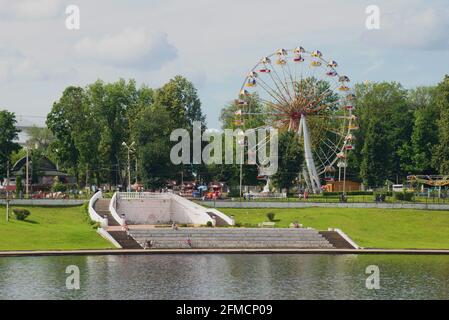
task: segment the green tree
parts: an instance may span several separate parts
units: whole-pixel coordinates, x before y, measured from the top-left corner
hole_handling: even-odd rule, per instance
[[[78,165],[79,159],[79,152],[75,144],[72,124],[76,114],[82,110],[83,110],[84,90],[79,87],[70,86],[64,90],[62,96],[58,101],[54,103],[51,111],[47,116],[46,125],[52,133],[55,139],[50,146],[53,156],[53,160],[55,160],[64,168],[78,179],[79,175]]]
[[[357,84],[356,89],[357,102],[356,103],[356,113],[359,118],[359,122],[360,130],[355,131],[355,135],[357,147],[355,151],[350,153],[350,164],[359,174],[363,181],[369,182],[371,186],[376,186],[371,183],[385,181],[371,178],[369,167],[383,170],[379,175],[395,181],[405,177],[407,173],[405,169],[409,164],[403,160],[412,161],[404,157],[404,149],[410,142],[413,126],[413,110],[407,102],[407,92],[399,83],[393,82],[383,82],[379,83]],[[373,152],[381,152],[385,155],[374,155]],[[381,163],[370,163],[375,160],[383,161]],[[375,134],[376,141],[373,141],[373,134]],[[371,147],[376,147],[376,150],[370,150]],[[383,152],[379,147],[383,145]]]
[[[435,146],[432,161],[434,166],[440,174],[449,174],[449,75],[446,75],[442,82],[439,83],[437,87],[436,100],[436,104],[439,110],[440,118],[437,123],[438,123],[438,144]]]
[[[362,152],[363,157],[360,166],[360,175],[363,180],[363,183],[367,186],[373,187],[380,186],[389,178],[390,174],[387,168],[390,168],[392,159],[391,155],[392,149],[391,151],[392,145],[386,144],[384,139],[387,134],[387,128],[383,121],[379,118],[375,118],[369,122],[366,132],[366,137],[364,141]]]
[[[4,178],[6,176],[7,166],[8,160],[10,163],[10,169],[13,164],[11,164],[10,158],[13,153],[20,150],[20,145],[15,141],[18,140],[18,133],[21,131],[16,128],[17,121],[14,113],[4,110],[0,111],[0,170],[0,178]]]
[[[130,133],[129,135],[130,122],[128,117],[130,109],[134,110],[138,104],[138,94],[134,80],[126,81],[121,78],[118,82],[106,84],[100,80],[91,85],[86,89],[86,93],[93,119],[95,119],[97,129],[100,136],[98,151],[100,159],[101,175],[101,180],[116,185],[123,182],[123,177],[120,170],[123,167],[122,162],[126,157],[126,151],[122,146],[122,142],[129,142]]]
[[[411,137],[411,148],[410,153],[412,166],[406,169],[412,173],[431,174],[435,173],[433,166],[431,165],[432,151],[438,142],[438,125],[437,121],[439,117],[439,112],[435,102],[435,87],[420,87],[410,92],[409,102],[414,110],[414,120],[413,131]]]
[[[176,128],[192,128],[194,121],[199,121],[203,123],[205,122],[205,117],[202,113],[200,100],[196,89],[192,83],[182,76],[177,75],[166,84],[156,91],[154,100],[157,105],[163,106],[168,110],[174,121]]]
[[[162,187],[174,174],[177,171],[175,166],[171,163],[170,156],[171,144],[170,139],[171,127],[166,125],[171,122],[171,114],[163,107],[156,104],[142,112],[141,117],[136,123],[136,131],[133,136],[138,152],[138,156],[142,180],[146,188],[156,189]]]
[[[27,133],[29,137],[26,143],[30,146],[34,148],[37,148],[43,151],[43,153],[47,154],[49,150],[50,144],[54,141],[54,137],[52,132],[49,128],[45,127],[45,128],[38,127],[34,125],[34,126],[31,127],[26,129],[26,133]]]
[[[279,158],[278,163],[278,170],[272,177],[275,186],[281,189],[286,189],[288,193],[298,177],[300,171],[301,171],[304,160],[304,153],[296,132],[287,131],[280,134],[279,138],[278,149]]]
[[[19,198],[22,196],[23,192],[23,187],[22,176],[18,175],[20,176],[17,176],[15,181],[16,189],[15,194],[16,192],[16,197]]]

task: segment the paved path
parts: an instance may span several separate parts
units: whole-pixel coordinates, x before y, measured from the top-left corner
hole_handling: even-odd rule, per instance
[[[139,250],[110,249],[108,250],[82,250],[60,251],[0,251],[0,257],[29,256],[62,256],[111,255],[140,255],[163,254],[404,254],[437,255],[449,255],[449,249],[443,250],[428,250],[406,249],[159,249]]]

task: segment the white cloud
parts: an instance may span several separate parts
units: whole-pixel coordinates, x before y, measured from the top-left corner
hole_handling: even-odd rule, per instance
[[[41,19],[52,18],[56,16],[64,14],[63,5],[63,1],[59,0],[0,0],[0,15],[12,18],[25,19]]]
[[[67,78],[73,76],[75,72],[74,70],[55,68],[46,68],[34,59],[26,56],[18,51],[0,47],[0,82],[10,82],[18,80],[35,81],[53,80],[58,79]]]
[[[75,51],[80,58],[89,59],[119,67],[144,68],[142,69],[156,70],[166,63],[171,61],[177,58],[177,50],[173,45],[169,43],[165,33],[151,32],[141,28],[127,28],[121,32],[116,34],[109,34],[97,39],[89,37],[84,38],[75,45]]]
[[[443,7],[420,8],[418,7],[406,7],[399,11],[385,12],[381,12],[381,30],[365,31],[362,35],[362,40],[366,43],[379,47],[379,49],[390,48],[413,49],[436,50],[449,48],[449,10]]]

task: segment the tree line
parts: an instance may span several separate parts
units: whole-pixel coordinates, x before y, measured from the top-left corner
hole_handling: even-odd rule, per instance
[[[170,141],[170,133],[177,128],[192,130],[193,121],[201,121],[206,131],[205,119],[197,91],[193,84],[182,76],[176,76],[160,88],[154,89],[144,85],[137,87],[135,80],[106,83],[100,80],[84,87],[72,86],[65,89],[48,114],[45,129],[32,129],[29,133],[33,156],[45,155],[55,162],[61,170],[65,170],[76,178],[80,187],[93,184],[114,186],[127,184],[127,149],[122,145],[134,142],[131,167],[132,183],[137,179],[147,188],[160,188],[170,180],[224,181],[233,186],[238,186],[240,179],[240,165],[173,165],[170,160],[170,151],[175,142]],[[408,90],[396,82],[362,83],[355,85],[357,100],[355,113],[358,117],[359,129],[354,132],[356,149],[350,153],[348,172],[349,179],[362,182],[369,187],[383,186],[387,180],[403,182],[408,174],[449,174],[449,76],[445,76],[441,82],[434,86],[420,87]],[[279,171],[272,179],[278,188],[290,188],[295,184],[303,162],[302,147],[294,134],[285,132],[280,134],[279,147]],[[0,110],[0,177],[5,178],[7,160],[11,164],[25,154],[16,141],[18,133],[14,113]],[[221,110],[220,120],[223,128],[236,128],[234,112],[240,107],[232,101]],[[253,165],[243,165],[243,185],[252,185],[264,183],[257,180],[257,168]],[[247,120],[243,129],[259,126],[267,121],[262,114]],[[252,110],[263,110],[256,96],[250,103]]]

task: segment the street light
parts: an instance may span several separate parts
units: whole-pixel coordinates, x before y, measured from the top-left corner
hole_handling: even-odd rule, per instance
[[[238,134],[238,141],[237,141],[240,146],[242,146],[240,150],[241,150],[240,167],[240,181],[239,185],[240,199],[242,199],[242,191],[243,173],[243,167],[245,144],[245,136],[243,131],[240,131]]]
[[[131,151],[134,151],[133,147],[135,143],[134,141],[128,146],[129,145],[125,142],[122,142],[122,145],[127,148],[128,167],[128,182],[127,191],[130,192],[131,190],[131,182],[130,165],[130,155]]]

